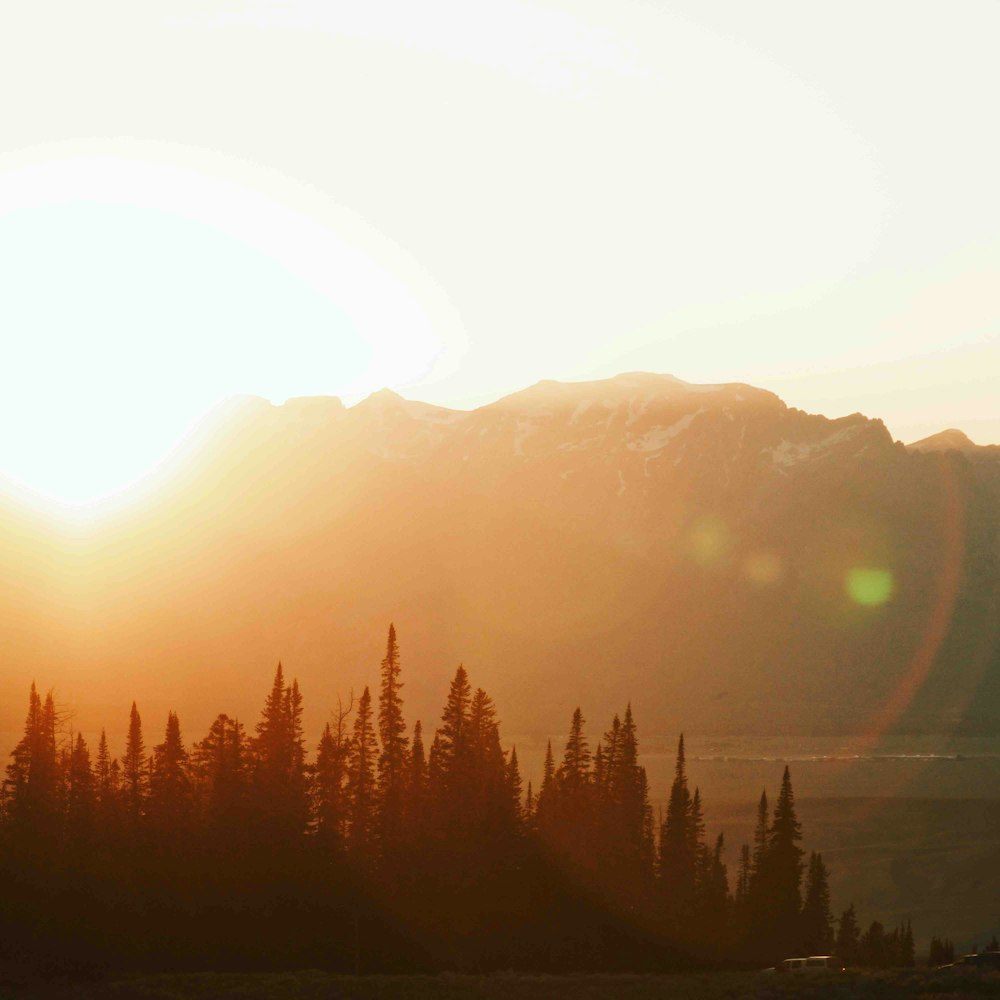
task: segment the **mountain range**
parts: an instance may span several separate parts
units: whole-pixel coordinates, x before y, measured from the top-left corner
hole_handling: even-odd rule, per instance
[[[119,499],[74,519],[33,508],[8,489],[0,494],[0,600],[6,663],[0,682],[0,730],[17,730],[32,679],[76,712],[71,723],[85,731],[124,722],[133,697],[155,728],[173,707],[194,739],[220,710],[254,721],[278,659],[301,682],[311,728],[317,731],[339,696],[377,683],[386,627],[393,620],[400,635],[408,718],[435,724],[449,678],[460,661],[495,699],[507,734],[561,733],[577,703],[601,727],[631,699],[647,746],[668,746],[681,728],[702,734],[1000,733],[1000,446],[979,446],[951,430],[905,447],[880,422],[857,414],[833,420],[790,408],[772,393],[745,384],[693,385],[667,375],[631,373],[590,383],[543,382],[473,411],[460,411],[409,401],[385,389],[349,408],[333,397],[292,399],[280,406],[245,396],[219,406],[153,474]]]

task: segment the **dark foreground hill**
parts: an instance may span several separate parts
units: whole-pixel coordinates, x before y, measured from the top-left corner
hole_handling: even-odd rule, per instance
[[[963,999],[994,995],[1000,986],[998,973],[953,973],[920,969],[865,973],[851,972],[837,976],[811,978],[770,975],[758,972],[711,973],[668,975],[613,975],[537,976],[509,974],[486,976],[462,975],[424,976],[337,976],[313,970],[274,974],[215,974],[147,976],[103,984],[64,986],[46,983],[13,989],[8,995],[33,1000],[194,1000],[422,1000],[462,1000],[471,996],[483,1000],[676,1000],[780,1000],[832,1000],[849,997],[859,1000],[899,1000],[909,997]]]
[[[215,412],[152,477],[120,501],[70,523],[27,511],[10,501],[0,511],[0,601],[5,649],[0,730],[17,729],[31,678],[78,709],[76,725],[86,730],[123,720],[132,697],[153,720],[175,707],[194,738],[220,710],[252,719],[279,657],[302,684],[316,730],[338,693],[375,681],[387,621],[394,620],[401,636],[408,717],[434,718],[448,678],[460,660],[496,698],[507,733],[560,733],[577,701],[595,719],[632,697],[647,748],[680,730],[723,733],[1000,732],[1000,458],[932,441],[908,452],[880,423],[857,414],[835,420],[790,409],[771,393],[743,385],[694,386],[668,376],[631,374],[592,384],[543,383],[472,412],[450,411],[380,392],[349,409],[333,398],[297,399],[277,407],[259,399],[236,399]],[[246,692],[236,705],[226,692]]]

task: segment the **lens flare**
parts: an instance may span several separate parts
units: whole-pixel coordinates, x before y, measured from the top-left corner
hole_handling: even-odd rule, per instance
[[[892,572],[884,568],[856,567],[850,570],[846,579],[846,589],[852,600],[861,605],[872,607],[882,605],[890,599],[894,590],[894,578]]]
[[[729,532],[725,524],[717,518],[708,517],[700,519],[694,526],[688,540],[688,550],[695,562],[705,568],[717,565],[725,559],[730,546]]]

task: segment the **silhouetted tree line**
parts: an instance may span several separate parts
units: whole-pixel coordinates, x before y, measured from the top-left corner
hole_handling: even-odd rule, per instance
[[[278,668],[254,732],[221,713],[201,741],[186,746],[177,715],[169,713],[162,741],[148,750],[139,712],[132,704],[124,754],[113,760],[103,731],[94,757],[82,736],[62,741],[56,702],[31,689],[24,735],[12,753],[2,797],[0,950],[9,958],[72,969],[109,966],[237,968],[318,965],[351,971],[431,969],[654,970],[709,963],[772,962],[791,955],[829,953],[834,945],[827,870],[818,853],[805,864],[788,767],[773,812],[762,793],[753,844],[744,846],[733,887],[723,859],[723,838],[706,839],[701,793],[688,787],[683,736],[665,817],[655,823],[631,706],[615,718],[592,751],[577,708],[559,763],[549,743],[541,787],[523,789],[516,748],[502,748],[494,701],[458,667],[429,748],[419,721],[409,732],[404,719],[399,649],[390,625],[376,707],[368,688],[335,711],[320,736],[314,760],[307,759],[299,686]],[[850,961],[875,965],[913,962],[910,924],[887,934],[878,922],[860,935],[852,907],[840,918],[836,947]]]

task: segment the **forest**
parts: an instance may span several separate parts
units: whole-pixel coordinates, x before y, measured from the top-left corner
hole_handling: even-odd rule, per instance
[[[279,664],[254,732],[221,713],[201,740],[186,746],[178,716],[170,712],[161,741],[148,748],[139,711],[133,702],[123,755],[113,759],[104,732],[93,754],[81,734],[67,735],[55,698],[31,688],[24,734],[11,754],[0,801],[0,948],[5,961],[72,975],[117,970],[321,968],[352,973],[516,970],[634,972],[770,965],[792,955],[838,953],[848,964],[884,967],[914,965],[914,936],[909,923],[888,930],[875,920],[863,932],[852,905],[833,921],[827,870],[820,854],[804,852],[789,770],[786,766],[773,808],[762,791],[752,844],[744,844],[732,879],[725,863],[723,837],[706,834],[700,791],[689,787],[682,735],[665,813],[654,817],[631,704],[615,716],[591,750],[581,710],[574,711],[560,759],[549,743],[540,787],[523,786],[516,748],[503,748],[495,704],[458,666],[429,746],[420,721],[409,730],[404,714],[401,662],[395,628],[389,627],[376,706],[368,688],[333,711],[310,760],[302,723],[303,695]],[[947,957],[948,942],[935,941],[937,958]]]

